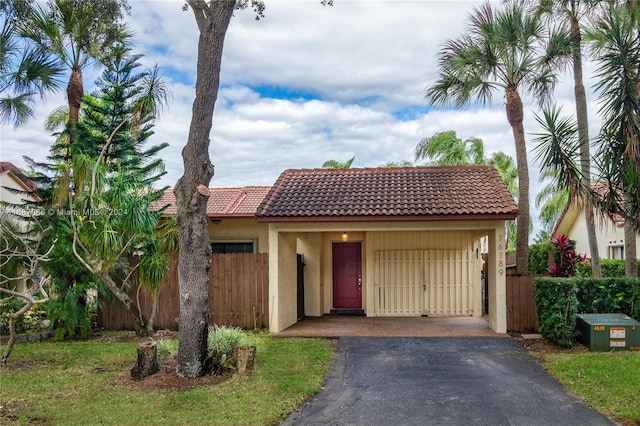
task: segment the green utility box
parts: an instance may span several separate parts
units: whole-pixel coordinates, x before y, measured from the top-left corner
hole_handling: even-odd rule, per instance
[[[640,351],[640,322],[624,314],[577,314],[576,328],[579,332],[578,341],[585,345],[592,351],[606,351],[619,350]]]

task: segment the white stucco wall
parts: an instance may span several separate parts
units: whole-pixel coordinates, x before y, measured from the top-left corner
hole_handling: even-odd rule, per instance
[[[564,217],[562,222],[557,230],[556,236],[562,234],[568,235],[570,239],[576,241],[576,252],[579,254],[586,254],[589,258],[591,257],[586,226],[586,221],[581,210],[570,209]],[[610,246],[624,246],[624,228],[616,226],[612,220],[608,218],[603,218],[596,215],[596,236],[600,258],[606,259],[610,258]],[[636,235],[636,247],[640,247],[640,234]]]

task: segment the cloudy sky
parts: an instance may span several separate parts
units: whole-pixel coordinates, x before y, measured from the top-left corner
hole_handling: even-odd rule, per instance
[[[447,110],[430,108],[424,97],[425,89],[436,77],[437,52],[447,38],[455,38],[464,32],[468,14],[480,3],[475,1],[383,0],[335,0],[335,7],[323,7],[318,0],[266,0],[265,18],[257,22],[251,10],[237,11],[227,32],[222,67],[221,87],[215,110],[210,153],[216,172],[210,186],[271,185],[286,168],[315,168],[330,159],[345,161],[355,155],[354,167],[373,167],[394,161],[413,160],[413,150],[420,140],[440,131],[455,130],[461,138],[478,137],[484,141],[487,156],[500,150],[515,158],[514,142],[505,114],[503,94],[497,93],[492,104],[481,109]],[[136,34],[134,52],[144,54],[144,65],[158,64],[171,83],[172,101],[157,122],[151,143],[167,142],[171,146],[162,152],[168,174],[161,184],[173,186],[184,170],[180,151],[186,142],[194,93],[198,31],[191,11],[183,12],[181,0],[158,1],[130,0],[131,13],[127,21]],[[43,128],[45,117],[56,107],[65,103],[65,95],[62,91],[49,97],[38,106],[36,118],[20,129],[0,127],[1,159],[24,168],[23,154],[40,161],[46,158],[53,139]],[[525,98],[528,146],[533,200],[539,189],[537,166],[533,160],[533,136],[538,131],[533,114],[537,106]],[[573,112],[572,78],[567,74],[555,94],[567,113]],[[92,91],[97,71],[89,70],[85,75],[85,91]],[[597,125],[595,97],[591,94],[592,135]],[[587,63],[586,75],[592,74],[593,67]]]

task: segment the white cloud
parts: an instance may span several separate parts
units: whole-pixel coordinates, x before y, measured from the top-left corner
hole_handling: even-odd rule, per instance
[[[453,110],[427,110],[424,89],[437,74],[437,50],[447,38],[455,38],[464,31],[466,17],[478,1],[365,1],[335,0],[335,7],[322,7],[319,0],[266,0],[266,17],[258,22],[250,10],[238,11],[232,20],[226,40],[222,66],[222,86],[216,105],[210,152],[216,171],[211,186],[270,185],[285,168],[318,167],[328,159],[344,161],[355,155],[354,167],[376,166],[392,161],[413,160],[413,148],[423,138],[444,130],[455,130],[461,138],[478,137],[484,139],[487,155],[500,150],[514,157],[513,137],[506,118],[501,94],[496,94],[494,104],[483,109]],[[171,146],[162,153],[168,173],[162,183],[173,186],[182,173],[181,151],[187,139],[194,93],[198,31],[191,11],[182,12],[183,1],[130,0],[132,13],[128,20],[136,34],[134,52],[146,54],[142,62],[149,66],[157,63],[172,81],[172,103],[158,121],[149,144],[168,142]],[[66,102],[63,91],[39,105],[36,118],[22,129],[1,128],[1,159],[23,167],[22,154],[44,161],[53,140],[42,128],[45,116],[55,107]],[[316,95],[317,99],[274,99],[260,96],[258,88],[280,88],[296,93]],[[557,93],[567,115],[573,112],[573,83],[566,76]],[[534,149],[531,136],[537,128],[531,109],[536,106],[526,101],[526,130],[530,150]],[[531,154],[529,158],[533,199],[538,189],[537,170]],[[95,71],[86,71],[84,89],[91,92]],[[592,136],[597,128],[595,106],[591,103]],[[410,115],[401,119],[393,115],[398,111],[411,111]],[[587,63],[586,74],[593,74],[593,66]]]

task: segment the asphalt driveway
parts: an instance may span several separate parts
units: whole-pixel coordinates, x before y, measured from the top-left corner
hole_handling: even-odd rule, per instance
[[[323,389],[281,424],[284,425],[559,425],[613,425],[614,423],[567,391],[532,359],[521,345],[509,338],[481,337],[345,337],[340,339],[336,359],[330,370]]]

